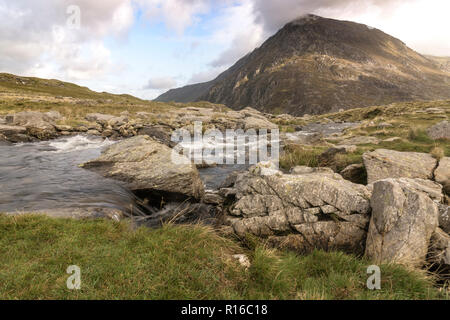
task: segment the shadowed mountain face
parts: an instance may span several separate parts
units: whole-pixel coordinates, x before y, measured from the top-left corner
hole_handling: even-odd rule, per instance
[[[265,112],[280,113],[289,113],[295,115],[318,114],[359,107],[388,104],[393,102],[415,100],[433,100],[450,98],[450,72],[436,61],[425,57],[408,48],[403,42],[380,31],[357,23],[329,19],[308,15],[286,25],[260,47],[244,57],[213,81],[178,89],[171,90],[156,99],[160,101],[178,101],[183,102],[204,100],[216,103],[221,103],[235,109],[251,106]]]

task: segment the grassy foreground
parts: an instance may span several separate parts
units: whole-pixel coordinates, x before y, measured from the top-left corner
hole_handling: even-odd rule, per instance
[[[390,265],[381,266],[382,274],[382,290],[370,291],[366,287],[368,261],[339,253],[326,253],[318,251],[308,256],[300,257],[293,254],[270,250],[261,245],[250,245],[251,249],[240,247],[237,242],[220,236],[211,229],[201,226],[166,226],[157,230],[142,228],[133,230],[127,222],[120,223],[103,220],[77,220],[54,219],[41,216],[0,216],[0,299],[431,299],[448,298],[433,287],[431,280],[422,273]],[[70,264],[81,267],[81,290],[70,290],[65,286],[68,275],[65,270]],[[237,253],[245,253],[250,257],[251,267],[246,270],[231,257]]]

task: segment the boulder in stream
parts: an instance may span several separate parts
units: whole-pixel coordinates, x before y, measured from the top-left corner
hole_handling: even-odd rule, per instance
[[[137,136],[122,141],[107,148],[100,157],[81,165],[83,168],[93,170],[106,177],[118,180],[125,182],[127,187],[131,190],[142,192],[158,192],[169,196],[180,197],[192,197],[200,200],[204,193],[203,183],[195,166],[188,159],[181,155],[175,155],[179,161],[173,161],[173,154],[172,149],[148,136]]]

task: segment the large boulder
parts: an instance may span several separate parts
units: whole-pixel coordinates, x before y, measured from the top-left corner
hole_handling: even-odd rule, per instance
[[[372,152],[368,152],[363,155],[364,164],[367,172],[368,183],[372,183],[376,181],[388,178],[400,178],[402,177],[409,178],[433,179],[434,168],[435,170],[438,161],[431,156],[431,155],[423,153],[409,152],[401,152],[383,149],[378,149]]]
[[[235,201],[229,210],[229,220],[237,236],[244,236],[248,233],[261,237],[268,238],[272,244],[282,247],[288,247],[303,253],[309,252],[315,248],[321,248],[325,250],[340,249],[350,252],[359,252],[363,250],[370,209],[369,201],[370,193],[365,186],[354,184],[331,172],[304,168],[296,174],[286,174],[270,172],[270,175],[263,175],[269,171],[263,169],[251,168],[249,172],[238,175],[233,192],[227,191],[235,196]]]
[[[445,120],[431,127],[427,130],[427,134],[433,139],[437,140],[438,139],[450,139],[450,123],[446,120]]]
[[[377,263],[398,263],[410,266],[419,266],[424,265],[431,237],[438,226],[438,206],[426,193],[414,188],[412,184],[408,184],[396,179],[378,180],[374,185],[371,199],[372,215],[366,245],[366,255]]]
[[[99,158],[88,162],[82,165],[84,168],[93,170],[106,177],[111,178],[125,182],[129,189],[136,191],[153,191],[165,193],[174,196],[200,198],[203,196],[204,188],[198,172],[195,166],[188,159],[181,155],[175,153],[168,147],[147,136],[136,136],[113,145],[106,149]]]

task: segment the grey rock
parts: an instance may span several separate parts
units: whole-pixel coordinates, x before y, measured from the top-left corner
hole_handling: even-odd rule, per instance
[[[165,192],[171,194],[192,197],[199,199],[204,195],[204,188],[198,172],[194,165],[185,157],[174,152],[168,147],[147,136],[139,136],[124,140],[107,148],[98,159],[85,163],[82,167],[96,171],[106,177],[124,181],[131,190],[147,190]]]
[[[383,149],[378,149],[372,152],[368,152],[363,155],[364,164],[367,172],[368,183],[372,183],[378,180],[389,178],[400,178],[402,177],[411,178],[432,179],[434,170],[438,162],[430,154],[411,152],[401,152]]]
[[[427,130],[427,134],[433,139],[437,140],[438,139],[450,139],[450,123],[446,120],[445,120],[431,127]]]
[[[236,200],[229,211],[232,226],[237,236],[243,236],[248,233],[270,239],[275,242],[286,237],[294,239],[299,251],[308,251],[315,246],[324,249],[334,247],[330,244],[337,238],[336,247],[345,248],[361,248],[361,243],[365,237],[370,209],[369,201],[370,193],[365,186],[357,185],[343,179],[337,174],[328,171],[322,172],[313,168],[302,168],[302,174],[280,174],[264,176],[255,171],[238,175],[234,187]],[[364,218],[346,219],[356,215],[368,216]],[[340,216],[340,221],[333,220],[333,214]]]
[[[435,179],[435,181],[443,185],[450,181],[450,157],[445,157],[439,160],[439,164],[437,168],[434,173]]]
[[[340,144],[345,145],[353,145],[372,144],[379,144],[380,142],[378,138],[370,136],[357,136],[355,137],[349,138],[341,141]]]
[[[366,245],[366,255],[377,263],[388,262],[420,267],[425,263],[425,261],[431,237],[438,225],[438,208],[436,203],[431,200],[427,194],[412,188],[400,181],[395,179],[387,179],[375,182],[371,201],[372,213]]]

